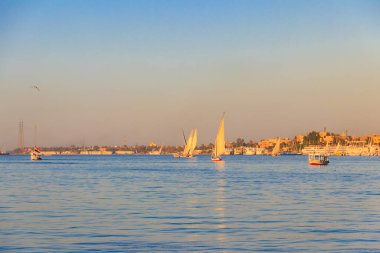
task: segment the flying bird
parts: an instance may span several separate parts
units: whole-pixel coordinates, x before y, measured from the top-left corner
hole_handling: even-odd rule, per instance
[[[32,88],[37,89],[35,90],[40,91],[39,87],[37,85],[33,85]]]

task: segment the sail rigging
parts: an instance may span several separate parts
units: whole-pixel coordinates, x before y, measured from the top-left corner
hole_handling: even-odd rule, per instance
[[[187,145],[187,142],[184,131],[182,130],[183,137],[184,139],[185,145]]]

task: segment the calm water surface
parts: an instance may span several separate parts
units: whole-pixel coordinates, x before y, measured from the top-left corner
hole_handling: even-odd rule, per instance
[[[27,156],[0,156],[0,251],[19,252],[184,252],[205,252],[209,251],[226,252],[380,252],[380,157],[332,157],[330,166],[323,167],[309,167],[305,156],[260,157],[227,156],[224,163],[212,163],[207,155],[192,159],[178,160],[168,156],[51,156],[42,161],[29,161]]]

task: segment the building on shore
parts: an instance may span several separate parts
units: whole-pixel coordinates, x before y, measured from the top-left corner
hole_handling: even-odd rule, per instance
[[[244,147],[244,151],[243,154],[246,155],[256,155],[256,148],[254,147]]]
[[[134,151],[122,150],[117,150],[116,149],[115,154],[120,155],[130,155],[136,153]]]
[[[332,156],[379,156],[380,154],[380,147],[377,145],[366,145],[361,142],[350,142],[350,145],[339,145],[341,144],[329,146],[313,145],[308,146],[303,148],[302,150],[302,154],[306,155],[311,154],[326,154]]]

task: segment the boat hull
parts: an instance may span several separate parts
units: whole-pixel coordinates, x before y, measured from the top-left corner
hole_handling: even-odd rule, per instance
[[[39,148],[36,146],[35,145],[31,153],[30,154],[30,160],[42,160],[41,156],[41,152]]]
[[[309,162],[309,165],[316,165],[317,166],[328,165],[329,162]]]
[[[31,154],[30,155],[30,160],[42,160],[42,158],[40,154],[37,154],[33,153]]]
[[[316,154],[312,154],[310,155],[309,156],[309,165],[314,165],[319,166],[324,165],[328,165],[329,162],[328,157],[327,155]]]
[[[179,156],[179,158],[194,158],[194,156]]]
[[[211,161],[215,162],[219,162],[223,161],[221,157],[213,157],[212,156]]]
[[[184,156],[177,153],[173,154],[173,157],[176,158],[194,158],[194,156],[193,155],[189,156]]]
[[[31,155],[30,160],[41,160],[43,159],[39,156],[32,156]]]
[[[196,156],[186,156],[175,154],[173,154],[173,158],[193,158]]]

